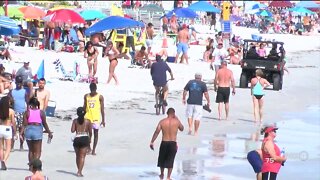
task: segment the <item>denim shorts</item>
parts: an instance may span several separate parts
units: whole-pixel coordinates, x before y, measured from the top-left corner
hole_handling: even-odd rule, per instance
[[[32,125],[28,125],[25,130],[25,136],[26,140],[42,140],[43,136],[43,126],[39,125],[40,126]]]

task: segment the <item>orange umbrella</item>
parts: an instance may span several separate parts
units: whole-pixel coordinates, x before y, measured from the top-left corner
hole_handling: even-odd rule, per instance
[[[36,7],[30,6],[24,6],[26,7],[22,7],[18,9],[24,14],[24,18],[27,19],[39,19],[45,16],[47,14],[41,9]]]

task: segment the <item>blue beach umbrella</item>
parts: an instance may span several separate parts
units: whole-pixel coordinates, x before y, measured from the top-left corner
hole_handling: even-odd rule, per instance
[[[165,16],[166,17],[170,19],[172,15],[174,15],[179,18],[196,18],[198,15],[192,10],[188,8],[175,8],[174,10],[170,11],[163,16],[161,18]]]
[[[200,2],[196,2],[190,5],[188,8],[194,11],[208,12],[212,12],[219,13],[222,11],[218,8],[217,8],[211,4],[205,1],[198,1]]]
[[[16,22],[8,17],[4,16],[0,16],[0,35],[4,35],[7,36],[19,34],[20,30],[19,26],[17,26]]]
[[[38,80],[45,77],[45,70],[44,65],[44,61],[43,59],[38,69],[37,74],[37,80]]]
[[[106,16],[105,14],[98,10],[84,10],[80,12],[80,16],[85,20],[88,20],[101,19],[105,18]]]
[[[313,12],[312,11],[307,9],[303,7],[296,7],[288,9],[288,11],[293,11],[291,12],[295,13],[299,15],[301,15],[310,14],[308,15],[313,14],[315,13]]]
[[[85,35],[87,36],[107,30],[116,29],[131,28],[138,27],[142,27],[146,26],[142,22],[127,18],[118,16],[110,16],[99,21],[90,27],[85,31]]]
[[[258,4],[254,4],[251,9],[262,9],[267,7],[268,6],[260,3],[256,3]]]
[[[302,1],[298,3],[297,2],[296,7],[313,8],[320,8],[320,5],[312,1]]]
[[[271,17],[272,15],[272,13],[266,10],[264,10],[257,12],[256,15],[267,17]]]

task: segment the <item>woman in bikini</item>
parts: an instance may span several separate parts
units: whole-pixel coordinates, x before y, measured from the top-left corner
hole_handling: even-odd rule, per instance
[[[254,117],[255,122],[257,122],[258,116],[259,114],[260,123],[262,122],[263,116],[263,109],[262,111],[263,105],[263,98],[264,94],[265,94],[263,90],[268,86],[270,86],[270,84],[266,79],[262,78],[263,74],[262,70],[261,69],[257,69],[256,72],[256,77],[252,78],[251,81],[251,94],[253,99]]]
[[[98,63],[97,58],[99,54],[99,53],[96,47],[94,47],[92,42],[90,40],[88,43],[87,41],[86,47],[84,51],[84,57],[87,58],[87,63],[88,67],[89,77],[92,78],[96,75],[97,69],[97,65]]]
[[[15,136],[16,132],[16,124],[14,116],[14,111],[10,107],[10,97],[6,96],[0,99],[0,110],[1,108],[0,115],[0,154],[1,166],[1,170],[7,170],[6,163],[8,159],[11,149],[12,137],[13,133]],[[6,148],[5,152],[4,150],[4,145]],[[14,127],[12,129],[11,125],[12,126]],[[5,145],[3,144],[5,141]]]
[[[76,135],[73,141],[73,146],[75,150],[76,156],[76,162],[78,170],[77,175],[77,176],[81,177],[83,176],[82,171],[84,165],[86,154],[90,144],[90,140],[92,135],[92,127],[90,121],[86,119],[84,119],[85,113],[86,113],[84,108],[83,107],[79,107],[78,106],[77,111],[78,118],[74,120],[71,127],[71,131],[72,133],[76,132]]]
[[[117,77],[115,73],[115,69],[118,63],[118,61],[117,59],[120,53],[119,52],[116,47],[114,47],[112,42],[110,41],[108,41],[106,45],[105,52],[104,51],[104,56],[108,57],[110,63],[109,66],[109,76],[107,82],[107,84],[110,83],[111,79],[113,78],[115,81],[117,86],[119,83]]]
[[[28,155],[29,165],[35,159],[40,159],[42,147],[43,132],[43,128],[46,130],[44,131],[48,133],[48,139],[52,139],[53,136],[51,131],[50,130],[46,121],[46,116],[44,111],[39,109],[40,105],[40,104],[36,97],[34,97],[29,100],[29,106],[28,110],[24,113],[22,130],[21,130],[20,134],[20,138],[24,138],[26,139],[29,151]]]

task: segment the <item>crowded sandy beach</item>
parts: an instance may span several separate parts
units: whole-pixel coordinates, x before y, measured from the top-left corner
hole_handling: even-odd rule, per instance
[[[8,5],[8,17],[0,16],[1,40],[3,44],[1,51],[1,63],[0,136],[1,142],[0,158],[1,162],[0,179],[105,179],[222,179],[226,180],[241,179],[319,179],[320,114],[319,77],[320,55],[319,6],[311,7],[303,5],[309,14],[301,13],[299,2],[289,4],[275,5],[265,2],[248,3],[246,8],[240,3],[202,1],[212,5],[201,12],[194,1],[188,3],[181,1],[173,2],[169,9],[169,4],[150,1],[129,1],[108,3],[108,12],[92,6],[99,4],[79,2],[65,6],[45,7],[41,4]],[[279,61],[283,62],[281,88],[275,89],[275,79],[268,78],[267,68],[260,65],[253,70],[254,75],[247,80],[248,87],[243,88],[242,77],[245,60],[250,59],[248,53],[253,47],[257,49],[255,59],[273,61],[270,55],[276,41],[283,43],[283,49],[276,49]],[[35,20],[26,21],[26,11],[21,10],[21,18],[8,26],[10,15],[13,7],[21,8],[32,7],[43,10]],[[90,20],[83,14],[87,9],[101,12]],[[153,10],[147,10],[149,18],[143,19],[143,7],[152,5]],[[75,19],[71,17],[61,20],[68,13],[74,13]],[[35,29],[39,26],[37,39],[31,32]],[[164,96],[155,97],[155,92],[160,89]],[[220,10],[225,7],[233,7],[229,13]],[[286,17],[291,18],[292,23],[286,27]],[[153,12],[156,6],[161,9],[159,13]],[[231,29],[225,28],[225,22],[230,23]],[[246,47],[246,40],[255,41]],[[59,18],[58,12],[66,9]],[[309,25],[302,22],[309,19]],[[118,23],[110,25],[115,19]]]

